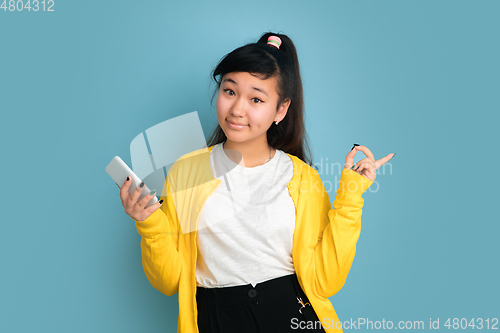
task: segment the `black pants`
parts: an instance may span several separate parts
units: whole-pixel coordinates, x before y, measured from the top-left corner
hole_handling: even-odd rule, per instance
[[[198,325],[200,333],[270,333],[293,332],[324,332],[319,325],[319,320],[314,312],[315,319],[318,323],[315,330],[306,329],[306,320],[298,310],[302,307],[297,300],[297,294],[293,279],[297,280],[296,273],[259,283],[253,288],[251,284],[239,286],[220,288],[208,288],[197,287],[196,297],[198,312]],[[304,304],[309,302],[301,288],[300,295]]]

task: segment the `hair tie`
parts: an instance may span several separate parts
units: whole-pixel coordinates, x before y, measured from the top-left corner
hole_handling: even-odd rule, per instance
[[[279,49],[282,42],[280,38],[276,36],[269,36],[267,44],[271,45]]]

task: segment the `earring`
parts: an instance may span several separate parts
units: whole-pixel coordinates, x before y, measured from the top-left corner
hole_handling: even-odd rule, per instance
[[[278,122],[280,121],[275,121],[275,124],[278,125]]]

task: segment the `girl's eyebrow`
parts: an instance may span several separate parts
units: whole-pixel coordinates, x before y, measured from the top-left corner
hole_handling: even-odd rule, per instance
[[[257,87],[253,87],[251,88],[262,93],[269,97],[267,93],[262,89]],[[236,84],[237,86],[237,81],[236,83],[233,79],[227,78],[225,78],[222,82],[222,83],[226,82],[230,82]]]

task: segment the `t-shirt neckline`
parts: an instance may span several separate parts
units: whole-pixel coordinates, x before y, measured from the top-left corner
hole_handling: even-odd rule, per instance
[[[223,147],[224,142],[223,142],[219,144],[222,155],[225,161],[236,168],[238,168],[247,172],[259,172],[270,167],[270,166],[275,164],[275,162],[279,159],[278,155],[280,151],[276,148],[276,152],[272,158],[267,162],[261,165],[260,165],[253,167],[246,167],[236,163],[229,158],[226,154]]]

